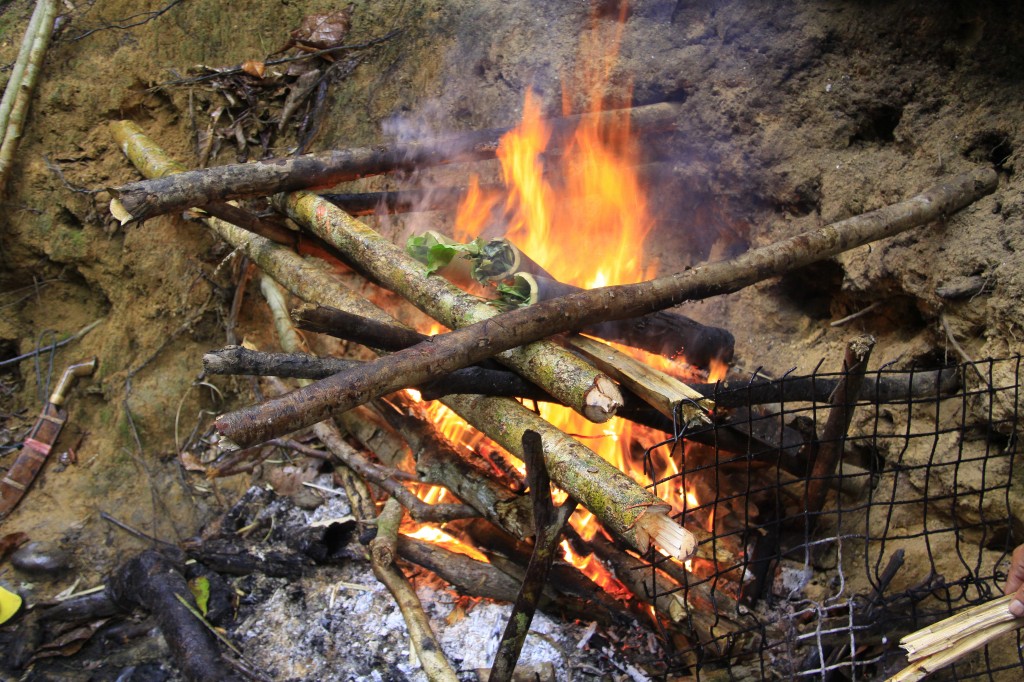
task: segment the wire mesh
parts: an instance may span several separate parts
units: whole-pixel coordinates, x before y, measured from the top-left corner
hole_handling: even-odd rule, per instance
[[[680,486],[693,504],[680,515],[682,524],[698,531],[702,550],[682,577],[690,614],[686,638],[670,656],[668,671],[704,679],[882,679],[906,665],[897,643],[901,636],[1000,594],[1013,547],[1024,540],[1024,488],[1018,454],[1021,356],[926,372],[884,369],[866,374],[859,392],[852,396],[843,373],[824,373],[767,380],[754,376],[742,386],[716,392],[719,417],[698,444],[694,432],[680,426],[669,443],[680,473],[657,482],[655,491]],[[940,673],[935,679],[1021,679],[1024,663],[1019,632]],[[830,416],[853,406],[853,416],[846,435]],[[647,570],[673,570],[670,562],[650,555]],[[839,456],[833,468],[814,467],[830,450]],[[815,491],[825,485],[824,505],[817,507]]]

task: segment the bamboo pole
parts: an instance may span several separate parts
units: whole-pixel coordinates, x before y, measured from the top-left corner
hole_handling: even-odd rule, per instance
[[[274,194],[317,186],[325,187],[356,178],[393,171],[455,162],[494,158],[501,138],[509,128],[481,131],[415,143],[397,144],[323,152],[284,159],[270,159],[253,163],[228,165],[209,169],[188,171],[175,176],[130,183],[111,190],[116,197],[111,203],[112,213],[124,216],[123,220],[143,220],[158,215],[233,199]],[[624,114],[629,117],[631,128],[638,130],[670,127],[678,116],[679,106],[670,102],[563,118],[552,119],[552,139],[566,141],[581,121],[596,118],[601,124],[620,119]]]
[[[911,199],[746,252],[732,260],[710,264],[646,282],[595,289],[513,310],[398,352],[357,369],[325,379],[292,394],[221,416],[215,425],[222,434],[243,445],[271,438],[314,422],[333,409],[351,407],[403,387],[416,384],[490,357],[497,353],[563,331],[579,328],[605,320],[635,317],[690,300],[700,300],[742,289],[752,284],[944,217],[995,190],[998,177],[993,169],[985,168],[948,178]]]
[[[21,135],[27,113],[52,33],[58,5],[57,0],[39,0],[25,37],[26,42],[33,30],[31,45],[25,58],[21,72],[16,81],[14,72],[0,104],[0,114],[4,117],[2,130],[3,140],[0,146],[0,189],[4,188]],[[2,108],[6,101],[8,92],[12,92],[12,101],[8,108]],[[18,60],[21,64],[22,53],[20,51]],[[21,50],[25,51],[25,41]]]
[[[449,328],[462,327],[487,320],[499,313],[493,305],[466,293],[442,278],[428,275],[425,267],[375,231],[318,196],[308,192],[293,192],[283,199],[283,207],[292,219],[308,227],[317,235],[336,247],[373,279],[404,297],[415,306]],[[549,341],[538,341],[528,345],[506,349],[494,356],[546,391],[593,422],[608,421],[622,404],[622,396],[613,382],[585,361]]]

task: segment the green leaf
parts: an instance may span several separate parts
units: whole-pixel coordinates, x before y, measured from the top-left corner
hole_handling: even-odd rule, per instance
[[[411,236],[407,241],[406,250],[409,255],[426,266],[428,275],[448,265],[457,253],[456,246],[439,241],[433,233],[428,232],[424,234]]]
[[[511,281],[511,284],[503,283],[498,283],[496,287],[498,294],[502,301],[517,306],[528,305],[531,301],[532,289],[529,282],[517,273]]]
[[[205,617],[207,613],[210,593],[210,584],[208,579],[201,576],[189,581],[189,588],[194,598],[200,613]]]

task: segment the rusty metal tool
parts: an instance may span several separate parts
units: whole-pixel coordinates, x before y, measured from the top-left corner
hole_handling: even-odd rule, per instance
[[[0,520],[6,517],[20,501],[40,471],[58,438],[67,419],[67,414],[62,405],[66,399],[66,395],[79,377],[91,376],[97,367],[97,357],[86,361],[70,365],[64,372],[33,427],[26,437],[14,463],[0,481]]]

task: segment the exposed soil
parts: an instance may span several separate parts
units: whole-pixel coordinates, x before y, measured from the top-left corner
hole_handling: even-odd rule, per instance
[[[723,257],[911,196],[941,177],[987,163],[1000,171],[998,191],[946,220],[726,297],[681,307],[686,314],[736,333],[738,367],[810,371],[824,358],[835,366],[849,337],[867,331],[879,338],[872,365],[942,364],[959,358],[951,337],[973,358],[1011,356],[1024,350],[1019,302],[1024,296],[1024,183],[1015,171],[1023,149],[1024,16],[1020,2],[795,2],[776,4],[736,0],[648,1],[631,6],[613,81],[620,89],[632,83],[636,103],[681,102],[676,132],[647,141],[658,227],[644,248],[663,273]],[[40,408],[46,385],[68,364],[94,354],[101,361],[96,376],[80,384],[69,403],[71,421],[57,452],[74,447],[78,463],[48,466],[19,508],[0,527],[70,551],[75,569],[48,583],[0,567],[0,579],[42,600],[78,581],[88,587],[143,544],[100,519],[101,511],[158,538],[176,543],[192,536],[231,505],[252,480],[245,476],[208,483],[183,470],[175,449],[194,429],[206,430],[212,415],[253,401],[250,382],[214,378],[198,384],[203,352],[223,345],[232,296],[229,250],[198,224],[173,215],[122,228],[107,212],[108,188],[139,178],[109,136],[108,121],[131,118],[184,164],[197,163],[196,130],[204,130],[218,95],[201,86],[153,88],[200,64],[221,68],[264,57],[285,45],[292,30],[324,3],[191,0],[135,27],[115,28],[153,4],[113,0],[69,11],[50,49],[0,217],[0,363],[100,320],[94,329],[55,353],[0,367],[0,447],[19,442]],[[397,116],[439,130],[467,130],[515,124],[527,88],[537,89],[550,113],[559,110],[562,78],[579,66],[578,37],[588,27],[589,3],[387,0],[355,3],[348,42],[360,43],[399,28],[397,36],[363,52],[349,74],[332,85],[313,151],[380,142],[384,122]],[[18,0],[0,8],[0,64],[14,61],[32,4]],[[237,336],[270,337],[269,314],[255,302],[242,309]],[[984,288],[960,299],[943,298],[937,291],[979,277]],[[210,165],[237,161],[240,151],[228,141],[209,160]],[[270,155],[288,155],[296,141],[285,135],[271,144]],[[828,324],[877,303],[877,308],[841,327]],[[454,166],[437,175],[463,179],[468,168]],[[376,179],[351,186],[377,188],[397,181]],[[451,216],[416,217],[444,228]],[[0,467],[10,466],[14,450],[4,447]],[[281,679],[312,678],[281,669]],[[390,231],[412,229],[400,221]]]

